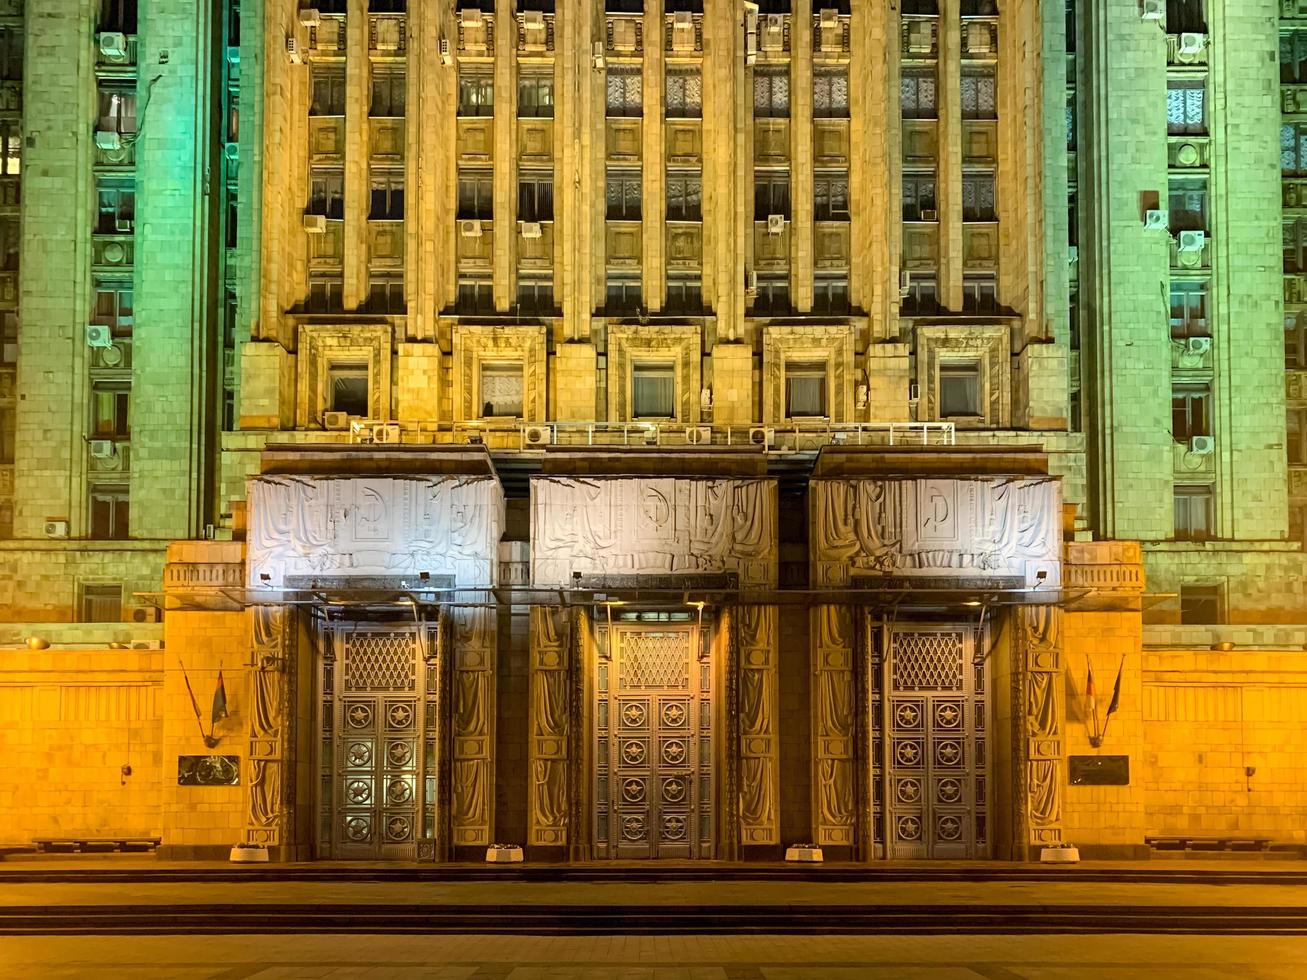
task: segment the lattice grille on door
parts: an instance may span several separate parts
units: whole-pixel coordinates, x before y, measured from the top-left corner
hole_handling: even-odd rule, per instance
[[[415,656],[416,633],[407,631],[358,631],[344,636],[345,656],[344,686],[346,691],[414,691],[416,679],[415,670],[419,658]]]
[[[891,663],[893,689],[897,691],[961,691],[964,683],[964,659],[962,633],[955,631],[942,632],[906,632],[896,634],[894,653]]]
[[[684,633],[658,632],[634,632],[623,635],[620,663],[620,687],[626,690],[657,689],[687,689],[689,685],[691,652]]]

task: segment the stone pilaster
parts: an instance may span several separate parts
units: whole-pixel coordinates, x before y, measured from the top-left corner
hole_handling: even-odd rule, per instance
[[[854,633],[852,612],[847,606],[824,605],[812,608],[811,619],[813,689],[812,694],[813,776],[813,822],[816,844],[850,849],[855,844],[855,734]]]
[[[570,843],[570,820],[572,801],[570,778],[572,726],[571,675],[573,648],[570,625],[565,612],[534,605],[530,610],[530,679],[529,834],[527,843],[531,846],[558,847]]]
[[[739,679],[738,689],[740,837],[741,846],[780,844],[779,829],[780,798],[777,615],[775,606],[742,605],[733,612]]]
[[[495,674],[497,635],[494,611],[486,608],[467,607],[456,609],[451,616],[452,635],[451,706],[452,725],[451,792],[452,845],[456,847],[487,847],[492,841],[494,805],[494,762]]]

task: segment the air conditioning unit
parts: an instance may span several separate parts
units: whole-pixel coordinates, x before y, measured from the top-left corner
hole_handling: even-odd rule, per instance
[[[928,55],[933,48],[932,23],[924,20],[915,20],[910,23],[908,30],[908,51],[910,55]]]
[[[982,22],[970,22],[967,26],[967,50],[970,54],[986,56],[992,52],[992,35],[988,23]]]
[[[377,51],[398,51],[401,46],[402,34],[401,30],[402,22],[395,18],[382,18],[375,22],[376,39],[375,46]]]
[[[592,67],[596,70],[604,70],[606,63],[604,49],[604,45],[602,41],[594,41],[592,47]]]
[[[95,134],[95,142],[97,149],[104,151],[118,151],[122,149],[122,138],[121,134],[115,131],[97,131]]]
[[[317,214],[305,213],[302,218],[302,226],[305,231],[311,234],[324,234],[327,229],[327,219],[325,215]]]
[[[694,50],[695,43],[693,17],[692,13],[688,11],[676,11],[674,15],[672,29],[672,51],[685,52]]]
[[[91,458],[101,460],[110,459],[116,455],[116,447],[113,440],[105,439],[94,439],[89,441],[89,450]]]
[[[112,347],[112,335],[109,325],[94,324],[86,326],[85,337],[87,346],[91,348],[98,348],[103,349]]]
[[[911,274],[910,270],[903,270],[900,275],[900,280],[899,289],[901,298],[905,298],[909,295],[911,287]]]
[[[1201,53],[1207,47],[1207,35],[1202,33],[1186,32],[1179,34],[1178,53],[1182,55],[1193,56]]]
[[[785,227],[785,219],[784,215],[776,214],[770,214],[767,218],[767,231],[769,235],[779,235],[783,234]]]
[[[1212,348],[1212,339],[1209,337],[1191,337],[1186,339],[1185,348],[1186,354],[1201,356],[1209,354]]]
[[[686,442],[693,445],[706,445],[711,443],[712,430],[710,426],[687,426],[684,433]]]
[[[763,17],[760,46],[763,51],[779,52],[783,50],[784,42],[784,15],[778,14],[769,14]]]
[[[304,8],[299,11],[299,21],[301,25],[306,28],[315,28],[319,26],[321,22],[321,18],[320,11],[315,8]]]
[[[128,38],[124,33],[116,32],[102,32],[99,36],[99,51],[105,58],[125,58],[128,53]]]
[[[395,423],[383,423],[372,426],[372,434],[373,442],[379,444],[399,444],[401,440],[401,427]]]
[[[444,66],[449,66],[453,64],[453,60],[449,38],[439,38],[439,55],[440,63]]]
[[[1167,210],[1150,209],[1145,212],[1144,221],[1144,226],[1146,230],[1168,230],[1169,220],[1169,216]]]
[[[303,63],[303,53],[298,39],[292,35],[288,34],[285,39],[285,48],[288,59],[291,64],[298,65]]]
[[[1201,252],[1205,246],[1206,238],[1204,231],[1181,231],[1178,236],[1178,250],[1183,253],[1192,253]]]
[[[938,222],[938,211],[935,209],[922,209],[920,213],[920,220],[924,222]]]
[[[1141,0],[1141,19],[1145,21],[1164,22],[1166,13],[1166,0]]]
[[[130,621],[139,624],[156,623],[160,621],[160,611],[158,607],[154,606],[138,606],[131,607],[130,616]]]
[[[482,222],[477,219],[467,219],[459,222],[459,229],[461,237],[474,238],[478,238],[482,236]]]
[[[1192,436],[1189,441],[1189,452],[1194,455],[1201,456],[1213,455],[1215,448],[1215,440],[1213,436],[1208,435]]]
[[[343,411],[328,411],[323,413],[323,423],[324,429],[331,431],[343,431],[350,428],[350,417],[348,413]]]
[[[524,239],[540,239],[542,236],[542,228],[540,223],[536,222],[521,222],[521,234]]]
[[[773,447],[775,443],[775,429],[768,427],[752,427],[749,431],[749,440],[751,444],[762,446],[769,448]]]
[[[46,520],[44,523],[44,535],[49,538],[67,538],[69,533],[68,521],[55,519],[57,520]]]
[[[551,430],[546,426],[532,425],[524,427],[522,436],[524,445],[530,447],[539,447],[551,445],[552,440]]]

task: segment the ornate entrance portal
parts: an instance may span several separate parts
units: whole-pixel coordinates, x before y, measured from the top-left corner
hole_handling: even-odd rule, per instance
[[[972,859],[990,856],[987,822],[986,663],[974,654],[977,645],[972,629],[892,630],[888,653],[872,682],[879,710],[873,710],[873,778],[877,803],[877,839],[882,842],[887,831],[890,858]]]
[[[439,706],[439,634],[436,626],[417,627],[413,624],[359,623],[333,626],[325,632],[318,688],[321,709],[318,856],[339,859],[409,859],[434,856],[437,807]]]
[[[595,836],[597,857],[626,859],[711,857],[713,853],[712,664],[702,651],[698,627],[613,626],[607,629],[607,643],[601,643],[595,686]]]

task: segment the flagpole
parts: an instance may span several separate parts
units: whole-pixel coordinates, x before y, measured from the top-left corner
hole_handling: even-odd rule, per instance
[[[183,671],[183,675],[186,687],[191,700],[199,731],[203,740],[208,744],[210,736],[205,734],[203,727],[197,700],[195,696],[183,661],[179,657],[179,665]]]

